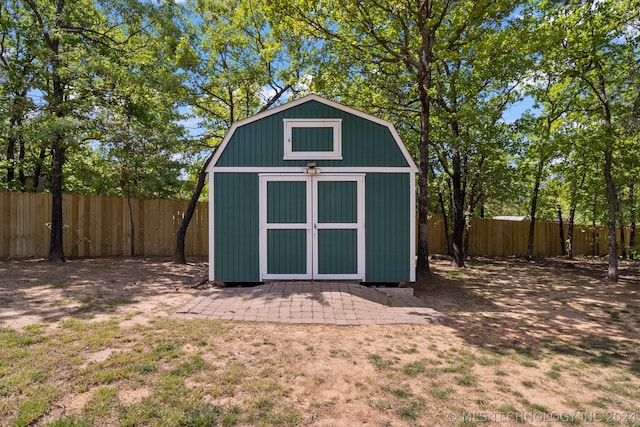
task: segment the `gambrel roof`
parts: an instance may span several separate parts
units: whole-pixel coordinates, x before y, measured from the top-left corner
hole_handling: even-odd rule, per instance
[[[314,94],[304,97],[278,106],[234,123],[225,136],[207,168],[208,173],[223,168],[228,170],[232,168],[256,168],[271,167],[276,168],[305,166],[306,161],[301,159],[297,160],[285,159],[286,155],[283,147],[285,122],[305,119],[321,121],[325,119],[342,121],[342,135],[344,156],[339,159],[319,159],[323,167],[349,168],[353,170],[368,168],[392,168],[417,173],[418,169],[392,123],[371,115],[329,100]]]

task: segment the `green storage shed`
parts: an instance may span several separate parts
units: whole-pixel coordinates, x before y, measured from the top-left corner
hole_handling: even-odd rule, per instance
[[[209,242],[210,280],[229,282],[257,282],[283,280],[351,280],[371,282],[415,282],[415,236],[416,216],[415,179],[417,168],[394,127],[391,123],[315,95],[308,95],[233,124],[209,164]]]

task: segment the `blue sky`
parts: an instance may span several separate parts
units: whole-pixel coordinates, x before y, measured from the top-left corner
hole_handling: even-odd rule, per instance
[[[505,112],[503,115],[503,119],[508,123],[514,122],[515,120],[519,119],[526,110],[531,109],[533,110],[534,100],[530,97],[525,97],[524,99],[511,105]]]
[[[513,104],[507,109],[503,115],[504,122],[511,123],[520,118],[524,112],[529,109],[533,110],[534,100],[530,97],[527,97]],[[191,136],[198,136],[203,134],[206,130],[206,129],[200,126],[201,118],[195,116],[179,121],[187,130]],[[186,114],[190,113],[190,107],[181,107],[181,113]]]

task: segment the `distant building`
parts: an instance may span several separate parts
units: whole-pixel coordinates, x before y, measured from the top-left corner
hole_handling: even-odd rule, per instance
[[[526,216],[494,216],[493,219],[495,220],[514,221],[523,221],[528,220],[528,217]]]

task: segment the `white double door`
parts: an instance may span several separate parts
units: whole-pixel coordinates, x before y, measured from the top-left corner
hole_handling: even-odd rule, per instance
[[[364,175],[279,175],[263,174],[259,176],[260,184],[260,273],[262,280],[328,280],[335,279],[364,280],[365,263],[364,196]]]

